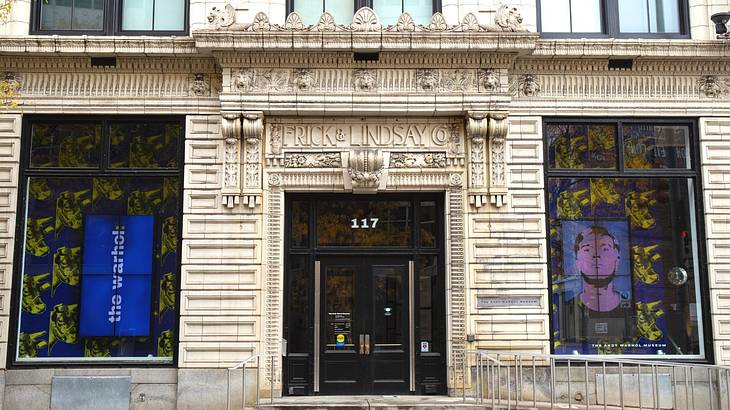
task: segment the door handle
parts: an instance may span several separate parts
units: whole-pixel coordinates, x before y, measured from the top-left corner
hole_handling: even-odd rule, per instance
[[[370,336],[369,334],[365,334],[364,354],[366,355],[370,355]]]
[[[364,355],[365,353],[365,335],[361,334],[359,336],[359,353],[360,355]]]

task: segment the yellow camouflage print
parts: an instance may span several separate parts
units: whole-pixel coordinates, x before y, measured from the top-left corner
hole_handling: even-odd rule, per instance
[[[26,251],[34,256],[40,257],[48,254],[50,250],[49,246],[47,245],[45,236],[50,233],[54,232],[54,227],[52,223],[54,217],[48,217],[44,218],[28,218],[26,232]]]
[[[23,311],[34,314],[39,314],[45,312],[47,306],[42,299],[42,292],[50,288],[51,284],[46,281],[50,277],[50,273],[44,273],[32,276],[27,274],[23,276],[22,307]]]
[[[64,304],[58,304],[53,307],[50,316],[49,328],[50,332],[49,339],[49,353],[58,341],[71,344],[78,342],[78,304],[62,305]]]
[[[120,186],[118,178],[93,178],[93,188],[92,201],[95,203],[102,198],[109,200],[119,200],[122,196],[124,192]]]
[[[29,187],[29,191],[32,197],[36,200],[40,201],[44,201],[50,198],[52,194],[51,190],[46,179],[42,178],[34,178],[36,177],[30,179]]]
[[[18,357],[38,357],[38,351],[49,344],[45,339],[41,338],[47,334],[46,330],[34,333],[28,333],[20,332],[18,339],[19,344],[18,347]]]
[[[68,191],[61,192],[56,201],[56,218],[55,225],[56,233],[58,234],[62,225],[74,229],[81,229],[83,222],[83,215],[82,208],[91,204],[91,200],[87,196],[92,192],[88,189],[74,192]]]
[[[165,330],[159,335],[157,342],[158,349],[157,354],[158,357],[173,357],[173,337],[172,330]]]
[[[53,270],[52,292],[53,294],[60,283],[65,283],[71,286],[78,286],[80,278],[81,262],[81,247],[75,247],[71,248],[65,247],[59,247],[54,255]]]
[[[634,276],[638,279],[647,284],[653,284],[657,282],[658,274],[652,265],[661,258],[661,254],[654,253],[658,247],[658,245],[654,245],[643,247],[636,245],[632,247],[632,259],[634,271]]]
[[[568,168],[577,169],[584,168],[584,165],[579,156],[588,149],[585,139],[581,138],[575,138],[559,137],[555,144],[555,152],[556,168]]]
[[[89,165],[86,160],[86,154],[96,148],[97,138],[94,136],[86,136],[84,137],[68,137],[63,139],[59,145],[58,165],[61,167],[86,167]]]
[[[130,141],[129,156],[129,166],[132,168],[158,168],[159,164],[155,158],[155,154],[159,152],[164,146],[161,142],[161,136],[146,137],[140,136],[136,136]]]
[[[163,201],[167,201],[169,198],[178,197],[178,178],[173,177],[163,178]]]
[[[170,310],[174,310],[175,306],[175,281],[174,283],[175,276],[173,272],[167,272],[162,277],[160,282],[159,297],[159,318],[161,319],[166,311]]]
[[[163,223],[162,230],[162,249],[161,249],[163,257],[170,253],[176,253],[178,248],[177,226],[177,222],[176,217],[170,216],[165,219]]]
[[[564,191],[559,194],[557,202],[557,210],[559,218],[572,219],[576,219],[582,217],[582,207],[587,205],[590,203],[590,199],[585,197],[588,193],[588,189],[584,189],[576,191]]]
[[[132,216],[135,215],[152,215],[155,207],[161,203],[161,198],[159,198],[161,192],[160,188],[147,191],[134,191],[130,193],[128,200],[128,215]]]
[[[103,338],[89,338],[85,339],[84,352],[84,357],[111,357],[111,351],[112,347],[119,344],[119,341]]]
[[[664,310],[657,307],[662,301],[655,301],[653,302],[636,302],[637,312],[637,328],[640,336],[646,339],[654,341],[659,340],[663,335],[662,331],[658,328],[657,321],[658,318],[664,315]]]
[[[591,179],[590,181],[591,203],[592,207],[596,207],[597,205],[602,203],[609,204],[617,204],[621,198],[620,194],[616,191],[615,186],[616,181],[613,179]]]
[[[653,196],[655,190],[645,192],[639,192],[633,191],[628,193],[625,204],[626,213],[630,220],[632,228],[636,228],[649,229],[655,226],[656,221],[650,212],[649,207],[655,205],[657,201]]]

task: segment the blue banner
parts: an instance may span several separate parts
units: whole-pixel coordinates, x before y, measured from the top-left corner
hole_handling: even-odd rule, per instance
[[[79,336],[84,337],[117,336],[149,336],[150,328],[152,280],[153,236],[154,216],[117,216],[89,215],[85,218],[83,257],[81,284],[80,321]]]

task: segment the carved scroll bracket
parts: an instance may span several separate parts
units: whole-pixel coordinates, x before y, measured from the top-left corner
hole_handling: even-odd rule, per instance
[[[244,146],[244,180],[243,201],[244,205],[253,208],[261,204],[262,190],[262,149],[263,121],[263,112],[244,112],[242,116],[242,139]]]
[[[469,153],[469,202],[478,209],[490,202],[496,207],[502,207],[506,202],[507,189],[505,179],[505,139],[507,132],[507,113],[498,113],[470,112],[467,118],[467,134]]]
[[[228,208],[233,208],[239,204],[240,190],[240,160],[241,128],[240,113],[223,113],[222,118],[221,130],[225,141],[224,170],[224,178],[222,192],[222,203]]]

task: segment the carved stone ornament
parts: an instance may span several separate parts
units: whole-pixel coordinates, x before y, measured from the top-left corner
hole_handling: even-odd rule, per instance
[[[270,129],[269,144],[269,149],[272,154],[277,155],[281,155],[282,141],[282,131],[281,126],[277,124],[273,124]]]
[[[702,77],[698,80],[698,84],[702,92],[709,98],[717,98],[728,92],[728,86],[727,82],[722,80],[715,76],[708,75]]]
[[[240,114],[223,113],[222,117],[221,132],[225,140],[224,167],[224,180],[222,191],[222,202],[228,208],[233,208],[239,203],[240,193],[240,178],[239,174],[240,164],[240,147],[241,129]]]
[[[355,31],[381,31],[381,25],[377,16],[371,8],[367,7],[361,7],[355,14],[353,18],[352,29]]]
[[[366,69],[356,69],[353,76],[354,85],[356,90],[362,92],[371,92],[375,91],[377,87],[377,83],[375,71]]]
[[[292,153],[286,154],[284,164],[285,168],[342,168],[341,154],[338,152],[326,152],[324,153]]]
[[[474,71],[457,69],[458,70],[450,70],[445,72],[442,84],[444,91],[453,92],[462,92],[473,89],[474,79]]]
[[[437,70],[433,69],[418,69],[416,72],[416,80],[419,88],[425,91],[435,91],[438,89],[439,81],[439,74]]]
[[[432,152],[434,153],[391,153],[389,167],[392,168],[446,168],[446,153]]]
[[[294,12],[288,15],[283,25],[271,23],[267,15],[262,12],[258,13],[250,24],[235,24],[235,9],[228,3],[223,9],[214,6],[207,17],[210,28],[217,30],[244,31],[300,31],[323,32],[339,31],[374,32],[380,31],[395,32],[519,32],[526,31],[522,26],[522,17],[515,7],[503,5],[497,10],[493,24],[481,25],[475,15],[471,13],[466,14],[460,23],[455,25],[449,25],[443,15],[438,12],[434,14],[428,25],[419,25],[415,23],[411,15],[407,13],[401,14],[395,24],[385,26],[381,24],[377,15],[371,8],[363,7],[355,13],[351,22],[344,24],[338,24],[329,12],[323,13],[315,25],[305,25],[298,13]]]
[[[193,81],[191,82],[190,89],[194,95],[199,96],[205,96],[210,94],[210,83],[206,78],[205,74],[201,73],[197,73],[193,75]]]
[[[450,128],[448,143],[448,154],[452,156],[457,156],[462,154],[463,150],[461,142],[460,128],[456,124],[452,124]]]
[[[248,92],[253,90],[254,84],[254,71],[251,69],[242,69],[232,75],[231,86],[236,89],[240,92]]]
[[[531,97],[535,96],[539,93],[541,88],[538,80],[536,76],[531,74],[522,75],[519,79],[518,87],[521,94],[527,97]]]
[[[507,191],[505,179],[505,139],[508,128],[506,114],[496,113],[487,115],[483,113],[471,113],[467,121],[467,132],[470,144],[469,168],[470,178],[469,184],[470,192],[470,203],[478,209],[489,202],[499,208],[505,204]],[[489,172],[485,166],[487,157],[489,161]]]
[[[374,192],[380,189],[384,188],[384,159],[381,152],[377,150],[361,149],[363,150],[351,150],[349,156],[348,167],[346,171],[346,189],[349,180],[353,192]]]
[[[500,82],[499,75],[496,71],[489,69],[480,69],[479,72],[479,84],[481,88],[489,92],[499,91],[500,86]]]
[[[312,71],[308,69],[295,69],[293,73],[293,78],[292,82],[295,88],[300,91],[309,91],[314,88],[315,82],[314,76]]]

